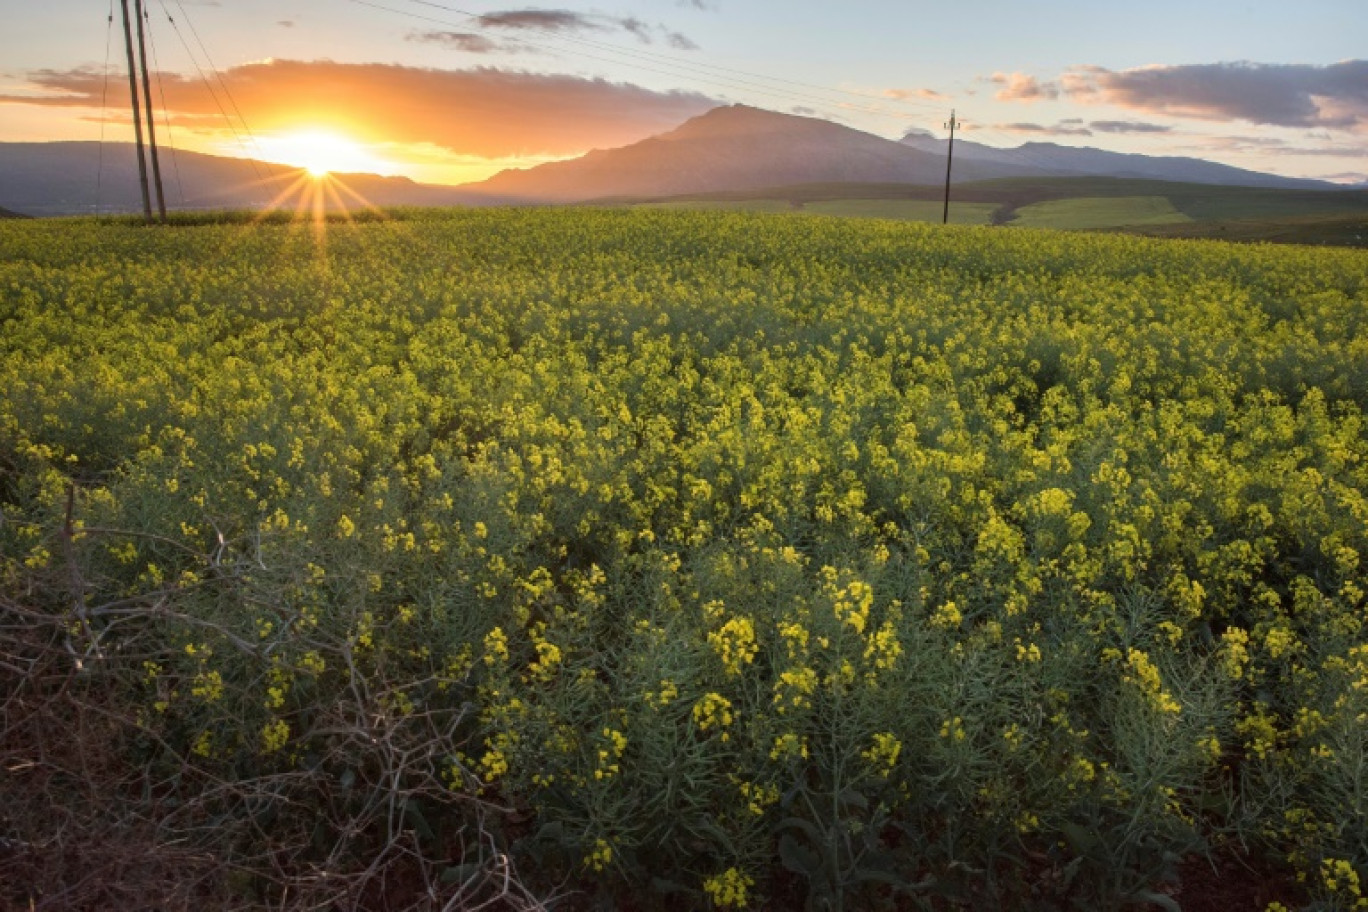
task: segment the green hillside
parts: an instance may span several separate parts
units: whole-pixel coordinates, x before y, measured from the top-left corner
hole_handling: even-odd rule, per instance
[[[1280,190],[1110,178],[998,179],[954,186],[951,191],[951,221],[962,224],[984,224],[1076,230],[1119,231],[1177,237],[1199,237],[1355,246],[1368,245],[1368,190]],[[686,196],[642,204],[667,207],[783,212],[941,222],[943,188],[896,184],[852,184],[828,183]]]

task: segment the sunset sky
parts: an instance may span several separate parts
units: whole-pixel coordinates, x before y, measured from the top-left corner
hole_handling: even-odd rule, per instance
[[[340,170],[373,171],[446,184],[481,179],[496,171],[625,144],[668,129],[717,104],[738,102],[827,118],[894,139],[913,129],[938,133],[953,106],[974,140],[1001,147],[1036,140],[1151,154],[1190,155],[1277,174],[1368,181],[1368,9],[1362,0],[1150,0],[1144,4],[1070,0],[959,0],[955,2],[720,0],[564,1],[536,7],[469,0],[149,0],[149,24],[159,76],[153,97],[166,108],[170,140],[180,148]],[[11,6],[0,42],[0,141],[132,139],[119,8],[107,0],[48,0]]]

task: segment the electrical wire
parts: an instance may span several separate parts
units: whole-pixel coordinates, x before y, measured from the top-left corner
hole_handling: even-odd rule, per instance
[[[166,133],[166,141],[163,145],[170,150],[173,171],[182,209],[186,204],[185,196],[178,165],[178,154],[173,140],[163,80],[153,32],[150,26],[150,5],[144,7],[144,16],[148,23],[146,33],[153,57],[153,67],[155,74],[162,107],[162,117]]]
[[[100,121],[100,137],[97,155],[97,175],[94,213],[97,219],[101,212],[102,204],[102,190],[103,156],[105,140],[106,120],[109,74],[109,58],[112,44],[113,8],[113,0],[110,0],[107,22],[106,50],[103,71],[103,79]]]
[[[923,115],[872,107],[750,82],[742,82],[721,76],[688,71],[689,64],[683,64],[670,60],[653,60],[654,65],[602,56],[574,50],[578,57],[668,76],[699,81],[728,89],[760,94],[790,103],[804,102],[902,120],[915,120]],[[346,0],[351,3],[447,27],[461,27],[458,23],[388,6],[369,0]],[[613,45],[565,36],[557,36],[554,40],[568,41],[593,47],[610,53],[634,56],[640,59],[652,59],[647,55]],[[565,48],[520,36],[512,40],[520,44],[552,52],[566,52]],[[821,90],[889,102],[902,102],[898,99],[887,99],[840,89],[817,87]],[[478,15],[451,7],[428,3],[470,19],[479,19]],[[678,69],[663,69],[672,66]],[[763,79],[772,77],[756,76]]]
[[[222,75],[222,71],[216,67],[193,22],[185,10],[181,0],[174,0],[184,19],[209,64],[211,70],[215,75],[224,94],[228,100],[257,154],[261,155],[261,150],[250,128],[235,101]]]
[[[166,0],[156,0],[161,6],[161,10],[171,24],[171,28],[175,33],[190,60],[190,64],[200,75],[200,80],[204,85],[213,101],[213,107],[219,108],[219,112],[223,117],[223,122],[227,124],[229,133],[233,134],[234,141],[243,152],[245,158],[252,167],[252,174],[256,175],[257,180],[261,180],[261,171],[252,155],[252,151],[246,142],[228,114],[227,108],[223,108],[223,101],[219,101],[219,94],[213,90],[213,84],[205,74],[204,69],[190,47],[190,42],[185,40],[185,33],[181,32],[181,27],[167,7]],[[208,60],[209,67],[213,67],[213,60],[206,55],[204,60]],[[186,24],[193,28],[193,24],[187,17]],[[186,7],[181,7],[182,13]]]
[[[942,106],[856,91],[794,80],[699,61],[687,60],[671,55],[666,64],[697,72],[713,71],[732,74],[824,92],[834,93],[881,103],[891,102],[940,111]],[[665,55],[647,53],[633,49],[585,38],[567,35],[552,35],[547,39],[566,41],[598,48],[638,59],[649,59],[653,56],[660,57]],[[426,0],[410,0],[410,2],[459,14],[480,22],[485,18],[478,14]],[[743,85],[757,85],[750,82],[742,82]],[[805,95],[797,97],[811,98]],[[527,40],[520,38],[514,40]]]
[[[942,106],[816,84],[758,73],[750,71],[692,60],[687,60],[671,54],[665,64],[697,72],[714,71],[824,92],[839,94],[861,99],[883,103],[890,102],[939,111],[944,110]],[[564,41],[589,46],[639,59],[664,58],[663,54],[645,52],[591,39],[568,35],[551,35],[547,39]],[[430,0],[408,0],[416,4],[458,14],[482,23],[484,19],[483,15]],[[742,82],[743,85],[757,85],[750,82]],[[812,98],[805,95],[797,97]]]

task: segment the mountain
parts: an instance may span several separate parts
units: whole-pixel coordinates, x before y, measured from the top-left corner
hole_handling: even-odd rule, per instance
[[[140,212],[142,207],[135,146],[127,143],[53,142],[45,143],[0,143],[0,206],[33,215],[67,215],[100,212]],[[302,169],[237,158],[214,156],[180,150],[162,150],[160,161],[168,209],[265,208],[274,202],[283,208],[293,209],[311,182]],[[499,202],[486,196],[474,197],[449,187],[419,184],[402,177],[384,177],[371,174],[333,175],[355,194],[374,206],[432,206]],[[328,208],[357,208],[363,206],[350,193],[334,188],[335,195],[329,194]]]
[[[715,108],[668,132],[621,148],[592,151],[578,159],[504,171],[480,183],[463,185],[464,190],[520,199],[529,202],[570,202],[614,198],[652,197],[820,182],[935,184],[944,181],[944,157],[821,119],[778,113],[741,105]],[[954,173],[957,181],[1007,177],[1044,177],[1048,172],[1026,164],[986,164],[967,162]]]
[[[1014,148],[1001,149],[970,141],[958,140],[953,148],[957,172],[961,161],[981,166],[1024,166],[1036,168],[1055,176],[1090,176],[1170,181],[1228,186],[1260,187],[1278,189],[1339,189],[1328,182],[1281,177],[1188,157],[1156,156],[1113,152],[1089,147],[1074,147],[1045,142],[1030,142]],[[902,137],[901,143],[916,150],[945,157],[947,141],[914,132]]]
[[[338,181],[325,183],[330,208],[362,206],[356,196],[375,206],[421,206],[568,203],[620,199],[649,199],[705,193],[746,192],[782,186],[826,184],[867,184],[937,187],[945,180],[945,142],[926,135],[909,134],[897,142],[824,120],[735,105],[712,109],[670,131],[624,147],[592,151],[579,158],[501,172],[485,181],[453,187],[419,184],[408,179],[367,174],[334,175]],[[0,143],[0,208],[35,215],[142,211],[135,148],[132,144],[80,142]],[[963,139],[955,143],[954,183],[1010,178],[1107,177],[1275,189],[1330,190],[1337,185],[1274,176],[1190,158],[1144,156],[1037,142],[1002,150]],[[314,189],[302,169],[177,150],[162,156],[162,171],[169,209],[297,207]]]
[[[29,216],[2,208],[0,208],[0,219],[17,219],[26,218]]]

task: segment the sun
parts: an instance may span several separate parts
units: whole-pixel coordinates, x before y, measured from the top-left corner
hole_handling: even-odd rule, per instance
[[[322,130],[301,130],[257,139],[263,156],[280,163],[305,169],[310,176],[318,179],[333,173],[389,173],[393,167],[369,152],[361,143],[339,134]]]

